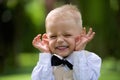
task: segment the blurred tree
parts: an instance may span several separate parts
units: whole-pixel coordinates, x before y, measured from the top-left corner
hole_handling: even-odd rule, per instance
[[[13,12],[6,7],[5,0],[4,1],[2,0],[0,3],[0,72],[3,72],[5,65],[7,64],[11,65],[11,67],[15,66],[15,62],[16,60],[15,61],[14,46],[14,42],[15,34],[14,36],[15,31],[15,27],[13,23]],[[8,59],[9,62],[7,62]]]
[[[1,73],[4,69],[4,67],[6,68],[10,68],[10,69],[14,68],[18,65],[17,60],[17,56],[19,52],[29,52],[33,50],[31,43],[34,36],[39,33],[43,33],[45,32],[44,25],[45,16],[46,14],[44,9],[43,8],[44,5],[47,13],[57,6],[65,4],[70,4],[68,3],[74,4],[78,6],[82,14],[83,22],[83,26],[88,27],[86,28],[92,27],[93,29],[96,33],[96,35],[93,41],[92,40],[90,44],[88,44],[87,49],[94,52],[99,54],[102,58],[105,57],[112,56],[119,60],[120,56],[120,53],[119,55],[120,49],[120,43],[119,45],[120,37],[119,31],[120,29],[120,0],[45,0],[45,4],[42,3],[44,3],[43,0],[0,0],[0,71]],[[40,1],[40,4],[38,4],[38,1]]]
[[[24,16],[25,16],[23,9],[24,11],[24,7],[22,3],[20,2],[15,6],[12,8],[8,7],[7,2],[7,0],[2,0],[0,3],[0,72],[4,72],[5,69],[10,70],[15,69],[13,68],[17,68],[18,64],[17,59],[17,55],[21,49],[22,48],[21,45],[22,47],[21,42],[23,45],[23,42],[21,41],[23,33],[23,30],[26,28],[23,26],[26,26],[25,23],[26,25],[25,20],[26,20]],[[29,28],[28,29],[29,31]]]
[[[120,21],[119,23],[120,19],[120,11],[117,10],[119,9],[118,7],[117,9],[118,3],[120,8],[120,1],[120,0],[79,0],[81,1],[76,1],[76,3],[81,10],[83,21],[83,25],[87,27],[92,27],[93,29],[96,33],[94,40],[89,44],[88,43],[87,49],[90,50],[91,50],[97,53],[103,58],[105,58],[111,56],[115,58],[120,59],[120,53],[119,55],[120,49],[119,50],[120,46],[120,43],[119,45],[120,37],[119,31]],[[110,4],[112,4],[113,9],[112,9]],[[118,21],[118,25],[117,23]],[[113,10],[114,9],[116,10]]]
[[[46,12],[48,13],[53,9],[54,9],[56,4],[59,5],[56,3],[60,3],[58,4],[63,3],[60,5],[66,4],[70,4],[72,0],[45,0],[45,4]]]
[[[54,7],[54,2],[55,4],[56,0],[45,0],[45,4],[46,12],[49,13]]]
[[[21,52],[30,52],[34,49],[33,48],[31,44],[33,37],[40,32],[41,33],[43,33],[45,31],[43,25],[44,27],[44,22],[43,24],[44,19],[43,10],[40,10],[41,12],[38,11],[39,9],[37,5],[37,15],[35,14],[29,12],[31,12],[30,9],[32,10],[32,12],[36,13],[36,9],[34,5],[31,7],[31,6],[27,6],[27,9],[24,7],[31,1],[17,0],[12,1],[6,0],[0,0],[0,73],[5,71],[6,69],[11,71],[19,66],[19,64],[17,60],[17,55]],[[29,11],[28,12],[24,10],[27,10],[28,10],[28,7],[30,8]],[[34,20],[36,20],[36,24]],[[33,16],[35,17],[30,17]],[[34,0],[30,0],[32,1]],[[33,20],[31,20],[32,18]],[[41,16],[38,16],[39,15]],[[36,17],[37,16],[37,19]],[[39,21],[39,24],[38,23]],[[39,29],[38,27],[39,26]]]

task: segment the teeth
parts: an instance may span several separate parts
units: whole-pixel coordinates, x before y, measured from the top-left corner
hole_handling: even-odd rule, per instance
[[[62,50],[67,48],[67,46],[60,46],[55,48]]]

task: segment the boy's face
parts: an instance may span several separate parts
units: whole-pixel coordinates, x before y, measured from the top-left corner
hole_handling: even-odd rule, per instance
[[[63,57],[65,57],[69,55],[74,51],[76,44],[76,40],[78,36],[79,34],[80,36],[80,33],[78,29],[78,25],[77,27],[76,24],[71,20],[67,21],[63,21],[59,20],[57,22],[53,22],[51,21],[47,22],[46,26],[46,30],[49,42],[49,47],[52,53],[59,55]]]

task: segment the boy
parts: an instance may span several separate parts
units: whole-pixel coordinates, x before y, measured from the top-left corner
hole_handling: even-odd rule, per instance
[[[101,60],[97,55],[91,52],[84,50],[85,47],[88,42],[91,41],[94,36],[95,32],[92,31],[92,29],[91,27],[86,35],[86,29],[84,28],[82,28],[82,22],[81,15],[79,11],[75,6],[71,5],[65,5],[51,11],[47,16],[46,19],[46,33],[44,34],[43,35],[41,40],[41,35],[36,36],[32,42],[33,46],[42,52],[39,56],[39,60],[37,64],[32,73],[32,80],[98,80],[99,74],[100,74]]]

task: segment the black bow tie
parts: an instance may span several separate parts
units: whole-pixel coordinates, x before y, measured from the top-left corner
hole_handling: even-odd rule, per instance
[[[66,65],[72,70],[73,69],[73,65],[71,63],[64,59],[61,60],[61,59],[54,55],[53,55],[51,59],[51,64],[52,66],[56,66],[61,65],[61,64]]]

